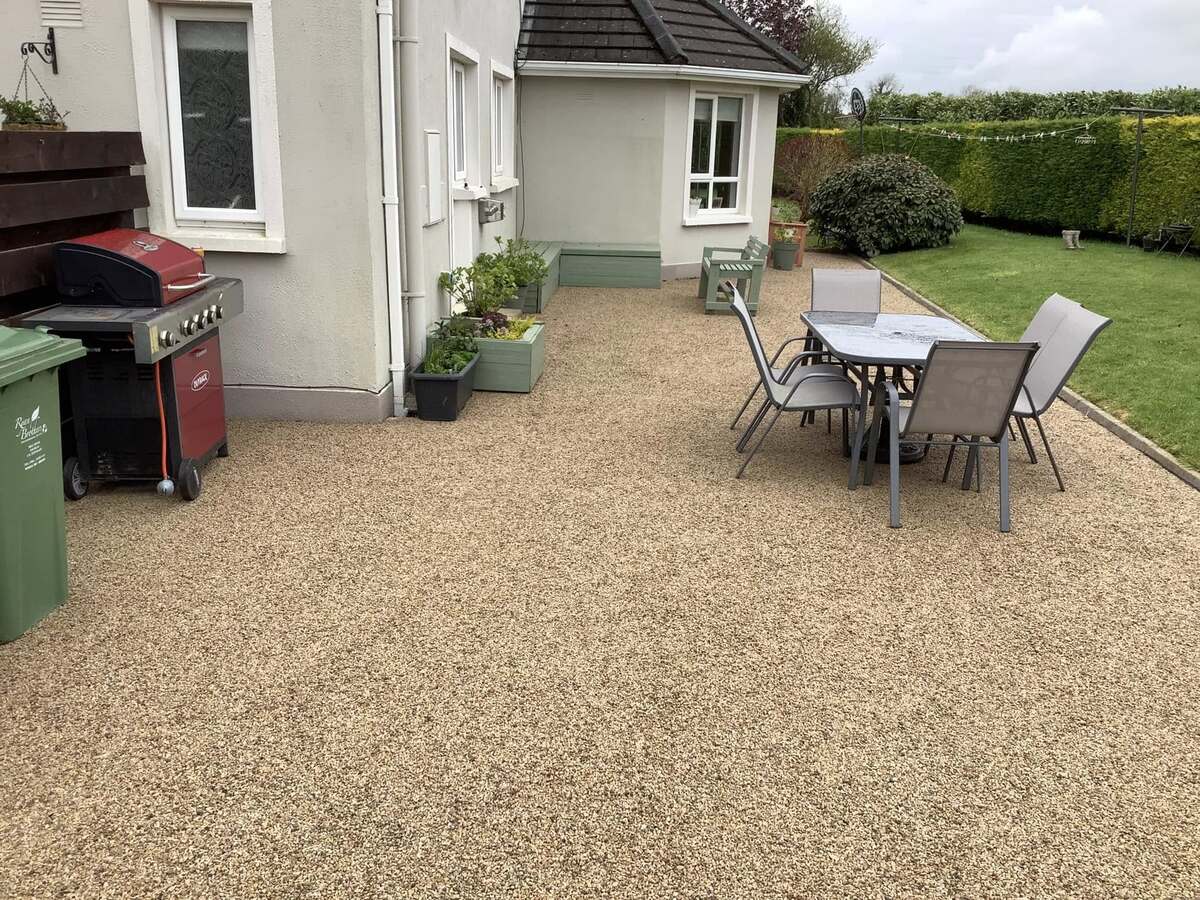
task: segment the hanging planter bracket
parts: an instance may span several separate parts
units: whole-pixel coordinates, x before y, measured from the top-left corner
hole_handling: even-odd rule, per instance
[[[48,27],[45,41],[26,41],[19,46],[22,57],[28,57],[31,53],[37,56],[43,62],[51,66],[53,74],[58,74],[58,59],[54,27]]]

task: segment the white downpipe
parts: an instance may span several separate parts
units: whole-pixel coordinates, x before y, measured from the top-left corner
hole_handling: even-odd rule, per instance
[[[406,352],[402,287],[400,214],[398,174],[395,79],[393,37],[393,16],[391,0],[378,0],[377,5],[382,182],[389,333],[389,370],[394,393],[393,416],[404,416]]]
[[[411,313],[414,304],[423,311],[418,318],[423,324],[426,286],[422,188],[425,177],[422,163],[425,153],[420,100],[420,81],[419,0],[396,0],[399,4],[399,35],[394,39],[398,46],[400,86],[400,125],[404,223],[404,271],[405,277],[403,298],[409,302],[405,308]],[[427,190],[438,190],[437,184],[429,184]]]

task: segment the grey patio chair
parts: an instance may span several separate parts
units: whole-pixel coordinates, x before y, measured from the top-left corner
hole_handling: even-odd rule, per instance
[[[817,371],[817,367],[806,367],[807,371],[798,373],[801,360],[821,355],[814,352],[798,354],[784,371],[782,380],[776,376],[776,370],[769,364],[749,311],[735,285],[730,284],[731,307],[742,326],[767,397],[739,442],[737,451],[743,451],[771,408],[776,409],[774,415],[739,469],[736,477],[740,478],[784,411],[807,413],[811,411],[841,409],[843,413],[843,444],[848,440],[848,410],[858,405],[857,387],[839,371]]]
[[[811,275],[811,311],[824,310],[843,312],[879,313],[881,309],[882,276],[878,269],[845,269],[813,268]],[[806,351],[822,349],[810,333],[806,338],[804,347]],[[831,413],[827,420],[827,431],[831,429]],[[806,420],[815,421],[815,415]]]
[[[1032,419],[1036,424],[1060,490],[1065,492],[1065,486],[1040,417],[1047,411],[1084,355],[1101,331],[1110,324],[1112,320],[1088,310],[1073,301],[1054,295],[1039,310],[1026,332],[1037,332],[1040,347],[1030,367],[1013,412],[1031,463],[1036,463],[1037,459],[1025,420]],[[1043,310],[1057,296],[1059,301],[1043,323],[1038,322]]]
[[[865,466],[865,484],[872,482],[885,401],[889,416],[889,526],[900,528],[899,487],[899,440],[921,444],[967,445],[975,451],[990,446],[999,450],[1000,532],[1010,531],[1008,449],[1008,423],[1038,345],[1030,343],[999,343],[968,341],[938,341],[932,346],[910,407],[901,407],[896,385],[886,380],[876,392],[875,409]],[[951,440],[934,440],[937,435],[950,436]]]
[[[813,268],[811,278],[811,307],[812,311],[827,310],[843,312],[879,312],[881,308],[882,277],[880,271],[873,269],[823,269]]]

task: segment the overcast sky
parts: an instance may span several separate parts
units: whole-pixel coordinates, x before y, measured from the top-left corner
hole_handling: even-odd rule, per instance
[[[1200,85],[1200,0],[1093,0],[1056,4],[1031,0],[912,0],[830,0],[841,7],[853,32],[874,38],[881,46],[874,63],[850,79],[851,86],[863,86],[883,73],[894,72],[906,92],[957,92],[970,84],[989,90],[1015,88],[1042,91],[1124,88],[1138,91],[1163,86]]]

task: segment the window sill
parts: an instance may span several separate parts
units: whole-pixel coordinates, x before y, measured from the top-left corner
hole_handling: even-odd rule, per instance
[[[491,193],[502,193],[516,188],[519,184],[519,180],[515,177],[503,176],[494,176],[491,185]]]
[[[463,188],[453,187],[451,193],[452,199],[458,201],[474,201],[489,197],[489,189],[482,185]]]
[[[285,241],[283,237],[270,237],[252,232],[227,231],[205,228],[177,228],[164,230],[163,236],[189,247],[199,247],[206,251],[273,254],[282,254],[286,252]]]
[[[740,214],[715,214],[692,217],[684,217],[682,224],[686,227],[738,224],[750,224],[754,221],[751,216]]]

